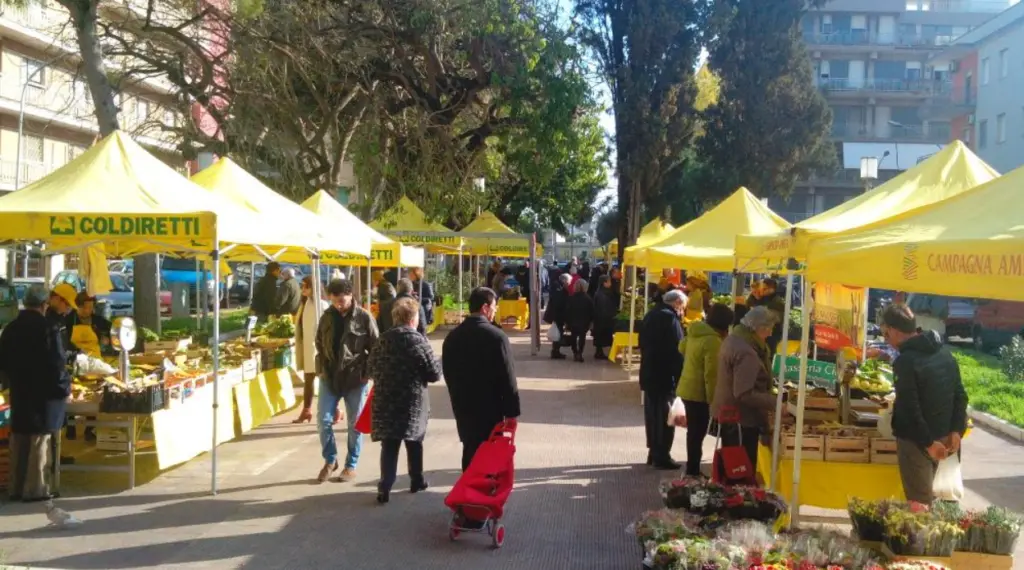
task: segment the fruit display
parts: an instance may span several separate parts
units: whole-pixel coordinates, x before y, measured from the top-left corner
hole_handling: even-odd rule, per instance
[[[874,394],[887,394],[893,392],[893,370],[888,364],[882,361],[873,359],[867,359],[858,369],[853,379],[850,383],[850,388]]]

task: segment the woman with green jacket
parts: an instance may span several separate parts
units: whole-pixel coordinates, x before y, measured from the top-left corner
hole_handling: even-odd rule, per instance
[[[713,401],[717,379],[718,355],[723,339],[728,333],[734,317],[733,311],[727,305],[715,303],[707,313],[705,321],[695,321],[689,326],[686,338],[680,343],[679,350],[684,356],[684,364],[677,389],[677,396],[682,400],[685,407],[687,419],[687,450],[686,475],[693,476],[700,475],[703,441],[707,434],[710,421],[710,407]]]

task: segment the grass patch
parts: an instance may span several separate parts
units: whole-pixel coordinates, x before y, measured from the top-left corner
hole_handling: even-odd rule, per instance
[[[249,311],[247,307],[235,309],[222,310],[220,317],[220,333],[223,334],[244,329],[246,319]],[[163,321],[161,326],[164,333],[171,331],[196,331],[196,321],[195,317],[180,317],[168,319]],[[212,312],[209,318],[205,321],[206,327],[206,331],[212,333]]]
[[[964,385],[972,408],[982,411],[1009,422],[1019,427],[1024,427],[1024,383],[1012,381],[1003,370],[1001,360],[997,357],[965,349],[954,349],[953,354],[959,364]]]

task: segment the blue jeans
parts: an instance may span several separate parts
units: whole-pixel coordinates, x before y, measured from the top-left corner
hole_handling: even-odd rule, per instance
[[[368,392],[368,385],[351,389],[342,394],[335,394],[329,381],[321,378],[318,401],[317,418],[323,458],[326,464],[333,465],[337,460],[338,451],[333,426],[334,413],[340,401],[344,399],[348,432],[347,441],[347,453],[344,465],[344,469],[355,469],[357,465],[361,451],[362,435],[355,430],[355,425],[365,403]]]

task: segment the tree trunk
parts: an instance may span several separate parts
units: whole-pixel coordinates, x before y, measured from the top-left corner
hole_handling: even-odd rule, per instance
[[[69,11],[76,33],[77,41],[82,60],[82,67],[94,104],[94,110],[101,136],[105,137],[120,129],[118,114],[119,110],[115,100],[114,90],[106,71],[102,47],[98,35],[98,0],[57,0]],[[159,263],[156,254],[135,256],[134,317],[138,325],[160,333],[159,280]]]

